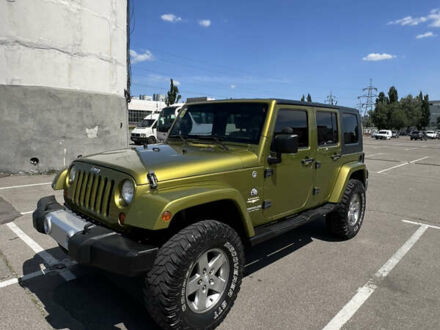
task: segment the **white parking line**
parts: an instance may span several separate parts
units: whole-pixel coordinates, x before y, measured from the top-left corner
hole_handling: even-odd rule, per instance
[[[333,318],[322,330],[338,330],[342,328],[346,322],[350,320],[351,318],[377,288],[379,283],[385,278],[406,254],[414,245],[428,228],[428,225],[422,225],[403,245],[376,273],[363,287],[359,288],[356,294],[352,298]]]
[[[14,278],[0,282],[0,288],[2,288],[11,285],[16,284],[20,282],[26,281],[39,276],[47,274],[44,272],[42,270],[31,273],[30,273],[18,278]]]
[[[43,183],[38,183],[32,184],[20,185],[14,186],[0,187],[0,190],[14,189],[18,188],[22,188],[34,186],[49,185],[52,183],[50,182],[47,182]]]
[[[370,157],[379,156],[377,155],[381,155],[384,153],[377,153],[369,155],[367,153],[366,158],[368,159]]]
[[[420,161],[429,158],[429,156],[424,156],[426,157],[422,157],[422,158],[407,162],[387,168],[383,170],[377,172],[378,174],[383,173],[390,170],[404,166],[415,163],[418,161]]]
[[[440,229],[440,227],[438,226],[422,223],[409,220],[402,220],[403,222],[413,224],[422,226],[426,226],[430,228],[436,229]]]
[[[26,234],[15,224],[15,223],[12,222],[5,224],[21,239],[37,254],[49,265],[54,265],[60,263],[60,262],[47,252],[36,242]],[[59,273],[67,282],[74,279],[77,277],[67,269]]]
[[[30,214],[34,212],[34,210],[31,211],[21,212],[20,213],[21,215],[25,215]]]

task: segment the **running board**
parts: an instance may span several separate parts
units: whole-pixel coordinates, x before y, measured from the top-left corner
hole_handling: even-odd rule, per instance
[[[250,238],[250,244],[253,246],[272,238],[287,232],[304,224],[312,221],[316,219],[329,213],[334,210],[337,204],[331,203],[327,203],[317,208],[308,210],[301,213],[286,217],[279,221],[266,225],[262,225],[255,228],[255,236]]]

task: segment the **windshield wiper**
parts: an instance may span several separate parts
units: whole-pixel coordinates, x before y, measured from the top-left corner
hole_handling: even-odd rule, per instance
[[[213,140],[224,149],[224,150],[229,151],[229,149],[222,141],[218,136],[208,135],[192,135],[188,137],[199,139],[202,140]]]

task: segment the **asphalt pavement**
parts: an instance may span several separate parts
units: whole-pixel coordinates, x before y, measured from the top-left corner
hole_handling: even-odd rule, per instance
[[[378,141],[365,137],[364,144],[367,165],[370,173],[365,220],[359,234],[353,239],[346,241],[337,240],[326,232],[323,219],[316,221],[262,244],[247,252],[247,264],[241,290],[233,308],[219,329],[440,329],[440,182],[440,140],[412,141],[407,137],[385,141]],[[32,212],[39,198],[54,193],[49,185],[53,176],[35,175],[31,176],[0,176],[0,329],[43,329],[47,328],[94,329],[122,328],[127,329],[157,329],[143,308],[138,288],[140,280],[120,277],[74,264],[58,247],[51,238],[36,232],[32,226]],[[62,201],[62,195],[56,191],[57,200]]]

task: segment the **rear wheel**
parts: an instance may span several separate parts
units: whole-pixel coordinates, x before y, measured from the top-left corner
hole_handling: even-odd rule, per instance
[[[148,136],[147,143],[150,144],[155,144],[156,142],[156,138],[154,136],[150,136],[149,138]]]
[[[152,317],[162,328],[173,329],[213,329],[223,321],[233,304],[240,288],[244,263],[244,254],[241,240],[235,231],[230,227],[217,221],[209,220],[195,223],[185,228],[175,235],[161,247],[153,267],[146,279],[146,285],[144,293],[146,307]]]
[[[342,200],[336,209],[336,210],[328,214],[326,220],[330,232],[344,239],[349,239],[355,236],[359,231],[362,224],[365,212],[366,201],[365,188],[361,181],[354,179],[350,179],[344,192]]]

